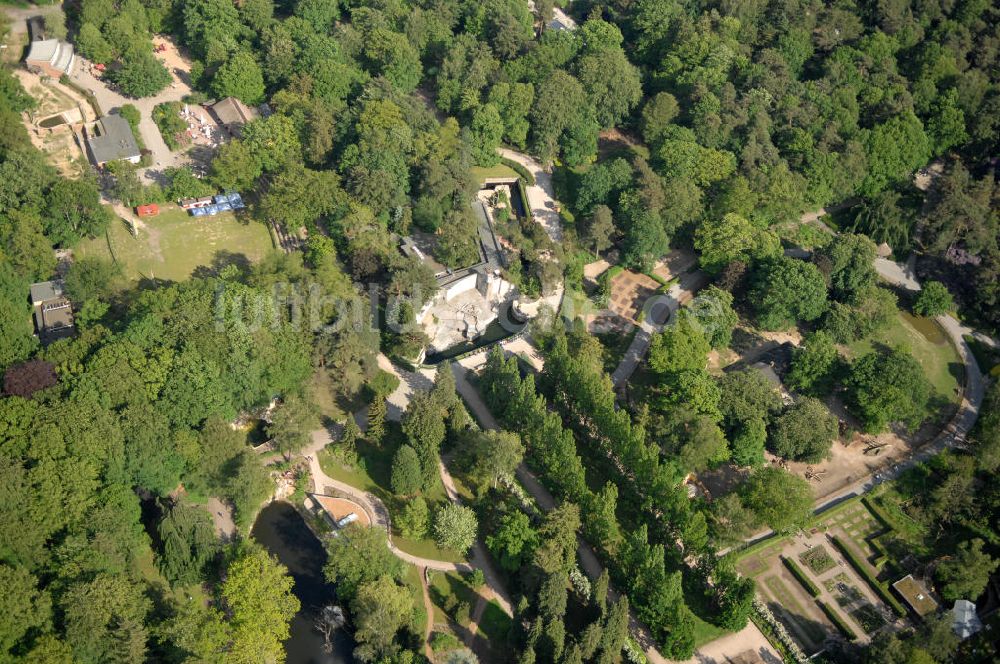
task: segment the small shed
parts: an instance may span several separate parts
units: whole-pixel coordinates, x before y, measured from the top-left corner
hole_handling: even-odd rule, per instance
[[[140,205],[135,208],[137,215],[141,217],[148,217],[157,215],[159,213],[159,209],[157,204],[148,204],[144,205]]]

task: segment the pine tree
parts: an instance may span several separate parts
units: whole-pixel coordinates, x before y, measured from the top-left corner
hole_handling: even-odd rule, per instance
[[[384,397],[380,396],[376,396],[369,406],[368,417],[368,426],[366,434],[367,441],[376,446],[380,445],[385,433],[385,424],[387,413],[387,405]]]
[[[348,450],[353,449],[359,439],[363,435],[354,416],[349,415],[345,424],[339,443],[340,447]]]

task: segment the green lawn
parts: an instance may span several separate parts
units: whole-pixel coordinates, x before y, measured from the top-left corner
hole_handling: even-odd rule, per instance
[[[114,259],[121,265],[126,277],[133,279],[151,278],[181,281],[190,278],[195,268],[217,266],[221,264],[258,262],[275,250],[268,230],[262,223],[237,218],[233,212],[221,213],[213,217],[190,217],[187,212],[171,204],[161,206],[159,215],[143,219],[147,229],[140,229],[138,238],[133,238],[123,221],[116,216],[110,225],[106,235],[82,243],[75,253],[81,256],[97,256]]]
[[[407,564],[405,567],[403,582],[411,594],[414,608],[414,617],[413,626],[416,632],[423,636],[424,629],[430,616],[427,616],[423,601],[423,597],[422,582],[420,578],[420,570],[416,566]]]
[[[488,178],[515,178],[519,177],[517,173],[509,167],[503,164],[497,164],[496,166],[490,167],[472,167],[470,170],[474,181],[478,183],[482,183]]]
[[[937,393],[952,402],[957,402],[957,392],[962,378],[961,359],[940,328],[933,320],[915,317],[905,312],[899,312],[895,321],[888,329],[880,333],[876,339],[855,342],[847,346],[847,353],[852,358],[858,357],[871,351],[875,345],[880,344],[890,347],[900,345],[905,346],[923,367],[926,375]]]
[[[479,632],[485,636],[492,644],[503,645],[506,641],[513,624],[512,620],[494,600],[487,603],[481,619],[479,623]]]
[[[434,623],[447,623],[455,614],[454,606],[458,603],[465,602],[468,606],[468,613],[461,616],[462,620],[458,621],[464,628],[469,625],[472,611],[476,602],[477,594],[465,581],[458,572],[443,572],[437,571],[431,573],[429,592],[434,609]]]
[[[693,623],[694,644],[696,648],[700,647],[732,632],[718,626],[712,624],[695,615]]]
[[[386,441],[378,447],[369,444],[363,440],[358,440],[357,449],[360,462],[357,466],[347,466],[325,451],[320,452],[319,458],[322,469],[330,477],[378,496],[386,506],[394,524],[396,515],[404,505],[402,500],[393,494],[390,487],[391,461],[402,435],[398,423],[390,422],[387,427]],[[455,562],[464,562],[467,558],[457,551],[439,548],[431,538],[417,540],[404,537],[394,527],[393,532],[393,542],[401,551],[425,558]],[[439,480],[432,488],[422,494],[427,502],[432,515],[436,507],[449,501]]]

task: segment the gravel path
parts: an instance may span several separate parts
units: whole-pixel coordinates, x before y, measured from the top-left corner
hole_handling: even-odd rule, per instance
[[[681,275],[678,283],[671,287],[666,294],[655,294],[649,297],[643,307],[645,314],[635,335],[619,364],[611,376],[612,382],[616,387],[628,379],[633,373],[648,351],[654,334],[662,331],[663,326],[680,307],[690,302],[701,288],[709,283],[708,275],[699,269]]]
[[[141,117],[138,128],[142,141],[152,154],[153,165],[141,172],[146,179],[152,181],[154,177],[168,167],[179,165],[187,161],[182,154],[170,152],[151,116],[153,108],[158,104],[171,101],[179,101],[192,91],[184,76],[179,76],[176,70],[171,71],[172,83],[157,95],[138,99],[129,98],[108,86],[106,82],[93,76],[90,72],[90,63],[77,54],[78,60],[71,77],[74,82],[86,90],[92,91],[103,113],[107,114],[125,104],[131,104],[140,111]],[[159,41],[167,41],[158,37]]]
[[[561,219],[557,210],[558,204],[556,200],[551,178],[551,174],[546,171],[541,164],[531,157],[524,154],[507,149],[501,148],[499,151],[502,156],[518,163],[527,169],[535,179],[535,184],[529,185],[526,181],[525,186],[528,199],[527,203],[535,220],[539,222],[550,236],[557,243],[561,243],[562,239]]]

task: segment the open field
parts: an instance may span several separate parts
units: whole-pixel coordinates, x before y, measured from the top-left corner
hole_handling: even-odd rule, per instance
[[[915,317],[905,312],[899,312],[892,326],[878,334],[874,342],[869,340],[852,343],[846,347],[847,354],[852,358],[860,356],[870,352],[875,344],[890,346],[902,345],[908,348],[923,368],[935,391],[941,396],[954,403],[958,401],[958,391],[963,379],[962,363],[955,349],[948,341],[944,333],[933,319]]]
[[[469,169],[475,182],[480,183],[489,178],[516,178],[520,176],[511,168],[503,164],[499,164],[492,167],[482,167],[476,166]]]
[[[190,278],[198,267],[214,268],[229,264],[242,264],[258,262],[275,250],[266,226],[257,222],[240,220],[231,212],[221,213],[213,217],[190,217],[187,212],[173,205],[163,205],[159,215],[144,219],[138,238],[133,238],[123,221],[116,219],[112,221],[106,236],[83,242],[75,252],[81,256],[97,256],[114,259],[121,265],[126,277],[132,279],[151,278],[181,281]]]

